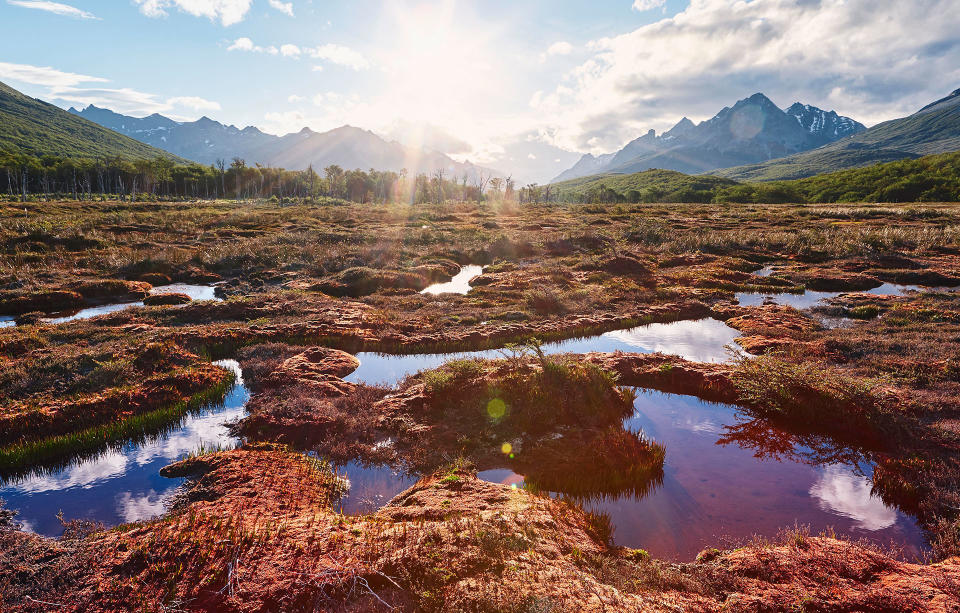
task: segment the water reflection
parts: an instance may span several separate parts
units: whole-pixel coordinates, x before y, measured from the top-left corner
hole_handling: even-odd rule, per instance
[[[50,324],[60,324],[78,320],[83,320],[131,308],[144,306],[143,301],[102,305],[83,309],[73,314],[59,317],[47,318],[40,319],[42,322]]]
[[[208,300],[219,301],[223,300],[215,295],[215,286],[205,285],[197,285],[181,283],[176,283],[163,286],[158,286],[151,289],[150,294],[155,295],[178,293],[188,295],[193,301],[206,301]]]
[[[813,307],[844,294],[853,292],[830,292],[806,290],[801,294],[762,292],[741,292],[736,294],[737,303],[741,306],[760,306],[764,304],[775,304],[789,306],[801,310]],[[855,292],[883,296],[902,296],[909,292],[953,291],[958,288],[936,287],[927,287],[916,285],[903,285],[884,282],[881,286],[861,292]]]
[[[421,291],[422,294],[429,294],[433,295],[448,294],[452,293],[466,295],[471,290],[470,281],[481,275],[483,271],[483,267],[478,265],[467,265],[462,267],[460,272],[447,282],[434,284]]]
[[[853,520],[857,528],[873,532],[884,530],[895,525],[898,519],[897,511],[885,505],[879,497],[874,495],[871,480],[842,465],[831,465],[823,468],[820,476],[810,488],[809,493],[820,501],[821,508]]]
[[[42,319],[43,323],[59,324],[77,320],[83,320],[131,308],[144,306],[143,301],[127,302],[102,305],[86,308],[72,314]],[[153,287],[150,291],[150,295],[157,295],[173,293],[181,293],[190,296],[192,300],[207,300],[222,301],[215,294],[215,287],[207,285],[178,284]]]
[[[573,339],[545,344],[542,348],[546,354],[571,353],[610,352],[653,353],[658,351],[695,361],[721,363],[730,360],[729,348],[739,351],[733,341],[742,334],[721,321],[712,319],[676,321],[668,324],[652,324],[580,339]],[[436,368],[453,359],[464,358],[482,358],[495,359],[504,357],[503,350],[493,350],[440,354],[389,355],[367,352],[356,354],[361,364],[346,380],[353,382],[380,383],[395,385],[404,378],[421,371]]]
[[[16,325],[15,319],[10,316],[0,316],[0,328],[12,327]]]
[[[186,417],[163,433],[138,442],[130,441],[108,449],[95,457],[73,460],[64,467],[48,471],[39,471],[25,477],[9,480],[0,485],[0,498],[4,499],[8,508],[20,511],[16,521],[25,522],[37,533],[52,536],[59,535],[63,528],[56,516],[61,509],[67,519],[89,519],[109,525],[152,518],[161,514],[170,498],[182,483],[184,479],[168,479],[158,475],[161,468],[202,447],[232,447],[238,442],[227,432],[225,423],[243,417],[249,393],[243,383],[242,374],[236,360],[223,360],[215,364],[234,371],[237,383],[221,405],[209,406]]]

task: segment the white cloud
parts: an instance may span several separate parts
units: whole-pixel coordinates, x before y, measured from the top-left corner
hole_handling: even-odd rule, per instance
[[[692,0],[687,10],[620,36],[593,41],[588,47],[594,55],[566,74],[555,90],[530,100],[539,116],[547,118],[541,128],[557,146],[599,153],[614,150],[647,129],[667,129],[684,115],[703,120],[737,100],[761,90],[783,107],[797,100],[837,111],[869,124],[909,113],[952,90],[960,80],[960,11],[956,11],[956,0],[918,0],[908,3],[878,3],[873,0],[758,0],[734,2],[727,0]]]
[[[298,58],[302,55],[309,55],[312,59],[324,60],[328,62],[358,71],[368,69],[371,65],[370,61],[361,53],[346,46],[334,44],[327,44],[313,48],[302,48],[296,45],[287,43],[282,45],[278,48],[274,46],[262,47],[255,44],[249,37],[242,37],[234,40],[228,47],[228,51],[245,51],[257,53],[279,54],[285,57]],[[312,71],[323,71],[323,65],[315,65]]]
[[[546,52],[548,56],[561,55],[569,55],[573,50],[573,46],[571,43],[564,41],[559,41],[549,46]]]
[[[332,63],[356,70],[363,70],[370,67],[370,63],[363,54],[350,48],[335,44],[327,44],[308,50],[312,58],[326,60]]]
[[[167,104],[174,107],[182,107],[198,111],[214,111],[221,110],[221,105],[216,102],[207,100],[201,97],[189,96],[183,96],[179,97],[172,97],[167,100]]]
[[[246,37],[242,37],[237,39],[228,47],[228,51],[240,50],[243,51],[253,51],[255,47],[251,39]]]
[[[295,16],[294,15],[292,2],[283,2],[279,0],[268,0],[271,7],[291,17]]]
[[[281,50],[274,46],[262,47],[253,43],[252,39],[246,37],[242,37],[234,40],[227,48],[228,51],[244,51],[258,53],[266,53],[272,55],[279,55]],[[288,46],[298,50],[295,52],[299,54],[299,49],[292,45]]]
[[[219,20],[223,26],[228,26],[238,23],[244,19],[250,8],[252,0],[134,0],[144,15],[155,18],[167,16],[169,8],[174,7],[193,16],[206,17],[212,20]]]
[[[288,102],[293,103],[297,103],[301,102],[305,100],[305,97],[299,95],[293,94],[288,97]]]
[[[40,67],[28,65],[0,62],[0,77],[4,80],[11,80],[36,85],[51,87],[66,87],[73,86],[86,82],[106,82],[107,79],[62,71],[49,67]]]
[[[80,106],[93,105],[109,109],[119,113],[140,116],[156,113],[168,114],[175,119],[195,117],[203,111],[214,111],[222,109],[220,104],[200,97],[186,96],[163,98],[157,95],[128,88],[99,88],[53,87],[48,94],[49,98]]]
[[[872,494],[872,484],[870,480],[854,474],[842,465],[829,465],[824,468],[819,478],[810,488],[809,493],[819,500],[819,506],[823,509],[853,519],[856,527],[870,531],[882,530],[894,525],[897,520],[897,514],[895,510],[885,505],[881,499]]]
[[[77,18],[94,20],[99,19],[91,13],[66,4],[56,2],[41,0],[7,0],[7,4],[11,5],[48,12],[59,15]]]
[[[280,48],[280,54],[286,57],[297,57],[301,54],[301,50],[298,46],[291,44],[283,44]]]
[[[220,110],[220,103],[193,96],[181,96],[164,99],[156,95],[127,88],[112,88],[82,86],[87,83],[107,83],[109,79],[61,71],[53,68],[0,62],[0,80],[46,87],[46,92],[42,97],[48,100],[57,100],[76,105],[87,105],[92,104],[108,108],[117,112],[144,115],[157,112],[166,112]]]
[[[571,54],[573,52],[574,48],[571,43],[564,41],[559,41],[550,45],[545,52],[540,54],[539,58],[541,63],[545,62],[550,56],[563,56]]]
[[[641,11],[645,11],[664,6],[666,1],[667,0],[634,0],[632,7],[634,10]]]
[[[321,106],[324,102],[325,97],[323,93],[319,93],[312,97],[312,103],[316,106]]]

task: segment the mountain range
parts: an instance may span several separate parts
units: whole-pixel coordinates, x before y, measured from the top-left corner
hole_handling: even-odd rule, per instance
[[[178,122],[159,114],[138,118],[116,113],[110,110],[91,105],[81,110],[72,108],[67,112],[181,157],[209,165],[221,159],[228,163],[235,157],[242,158],[249,164],[257,163],[294,170],[302,170],[310,166],[319,171],[333,163],[347,169],[407,170],[409,174],[430,173],[442,168],[451,177],[466,175],[472,179],[481,173],[496,175],[500,173],[466,162],[458,162],[443,153],[407,147],[395,141],[389,141],[370,131],[350,126],[344,126],[325,132],[316,132],[308,128],[282,136],[271,135],[251,126],[240,129],[235,126],[222,124],[205,116],[193,122]]]
[[[73,157],[116,157],[131,160],[163,156],[173,158],[169,153],[71,114],[58,107],[25,95],[0,82],[0,150],[40,157],[47,155]],[[180,162],[188,161],[176,158]]]
[[[874,164],[960,150],[960,88],[949,95],[926,106],[909,116],[884,122],[864,131],[814,150],[760,163],[724,169],[711,173],[734,179],[758,181],[801,178],[840,169],[861,167]]]
[[[761,92],[723,109],[713,118],[697,124],[685,117],[672,128],[659,136],[652,130],[629,143],[618,152],[601,156],[585,155],[572,167],[553,180],[558,182],[590,175],[611,173],[616,174],[633,173],[655,168],[677,171],[690,174],[702,174],[713,170],[756,163],[804,152],[865,131],[866,127],[853,119],[797,102],[784,112]]]

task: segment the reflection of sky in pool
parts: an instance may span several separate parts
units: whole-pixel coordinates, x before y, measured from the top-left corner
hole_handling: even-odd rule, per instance
[[[807,309],[827,300],[837,297],[845,293],[854,293],[852,292],[827,292],[807,290],[802,294],[798,294],[763,292],[742,292],[736,294],[737,303],[742,306],[759,306],[768,301],[776,304],[790,306],[797,309]],[[952,288],[931,288],[915,285],[901,285],[889,283],[885,283],[878,287],[862,292],[875,295],[896,296],[901,296],[910,291],[948,291]]]
[[[128,302],[103,305],[83,309],[74,314],[58,317],[42,319],[45,323],[56,324],[65,323],[76,320],[82,320],[135,307],[145,306],[142,301]],[[221,300],[214,295],[215,288],[207,285],[172,284],[152,288],[149,294],[154,295],[174,293],[181,293],[189,295],[194,300]]]
[[[62,510],[66,519],[90,519],[111,525],[156,517],[165,510],[164,505],[184,480],[160,477],[159,469],[202,447],[233,446],[236,441],[228,434],[224,423],[243,417],[249,393],[243,383],[238,364],[231,359],[216,363],[234,371],[238,382],[226,398],[223,406],[212,406],[200,413],[190,415],[166,433],[153,437],[140,444],[129,442],[92,458],[75,460],[65,468],[3,483],[0,487],[0,495],[8,508],[20,511],[16,519],[32,530],[45,535],[58,535],[62,530],[56,515]]]
[[[483,267],[476,265],[467,265],[462,267],[461,271],[448,282],[433,284],[425,289],[420,293],[437,295],[449,293],[466,294],[470,291],[471,287],[468,283],[476,277],[482,274]]]
[[[694,397],[642,391],[635,403],[636,414],[626,422],[629,429],[643,432],[667,447],[663,484],[640,500],[630,497],[585,501],[585,508],[609,514],[615,528],[614,537],[616,544],[647,549],[653,556],[681,560],[691,560],[704,547],[716,545],[724,536],[743,540],[755,534],[773,537],[781,528],[808,524],[815,533],[833,527],[839,533],[868,538],[884,545],[893,540],[915,554],[925,547],[923,534],[912,518],[887,505],[871,492],[871,465],[811,465],[791,459],[758,458],[755,449],[717,443],[726,426],[743,421],[735,406],[707,403]],[[509,470],[490,470],[480,476],[499,483],[520,484],[523,479]]]
[[[725,348],[742,334],[718,320],[704,319],[696,321],[681,321],[664,324],[652,324],[631,329],[608,332],[601,335],[544,344],[542,349],[548,354],[565,353],[614,352],[650,353],[660,352],[679,356],[694,361],[719,363],[729,360],[730,356]],[[385,383],[394,384],[405,377],[423,370],[435,368],[453,359],[476,357],[497,359],[505,355],[501,349],[450,354],[385,355],[367,352],[356,354],[361,364],[357,370],[345,379],[352,382]]]

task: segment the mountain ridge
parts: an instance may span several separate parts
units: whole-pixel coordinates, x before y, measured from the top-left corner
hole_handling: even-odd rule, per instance
[[[912,115],[883,122],[866,130],[813,150],[763,162],[715,170],[711,174],[740,180],[765,181],[803,178],[836,170],[862,167],[873,164],[908,159],[960,150],[960,88],[947,96],[923,107]]]
[[[586,158],[554,179],[554,183],[585,176],[584,171],[592,168],[592,174],[611,173],[617,174],[638,172],[653,168],[659,168],[687,173],[698,174],[717,169],[765,161],[813,149],[848,135],[866,130],[865,126],[848,117],[797,102],[784,112],[763,93],[756,93],[718,111],[714,117],[697,124],[685,117],[669,130],[659,136],[652,130],[632,141],[609,158],[603,156]],[[597,159],[610,161],[599,165],[590,162]]]
[[[324,132],[316,132],[308,127],[283,135],[269,134],[254,126],[239,127],[221,123],[206,116],[191,122],[178,122],[164,116],[155,114],[144,118],[134,118],[92,105],[80,110],[71,107],[69,112],[108,127],[137,140],[204,164],[213,164],[219,159],[228,161],[235,157],[245,159],[249,164],[258,163],[295,170],[303,170],[312,165],[317,170],[334,164],[349,169],[359,168],[398,171],[405,168],[410,174],[425,173],[429,174],[441,169],[458,176],[465,174],[474,179],[479,174],[503,174],[466,162],[458,162],[439,152],[414,149],[384,138],[371,131],[347,125]]]

